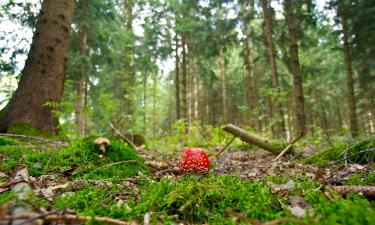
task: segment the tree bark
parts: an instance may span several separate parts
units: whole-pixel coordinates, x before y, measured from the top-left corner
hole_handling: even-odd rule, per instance
[[[176,103],[176,116],[177,120],[181,118],[180,101],[180,89],[179,64],[179,57],[178,50],[179,46],[178,41],[178,36],[176,33],[175,40],[175,79]]]
[[[293,78],[293,84],[294,88],[293,92],[294,98],[294,104],[297,124],[296,128],[298,133],[302,132],[303,134],[305,131],[305,125],[304,98],[302,86],[302,78],[299,61],[298,51],[297,34],[295,21],[295,17],[292,6],[292,0],[284,0],[284,8],[286,21],[287,23],[290,46],[289,50],[290,52],[291,67]]]
[[[192,66],[193,86],[193,120],[198,120],[199,110],[198,104],[199,100],[198,95],[198,81],[197,77],[196,62],[196,58],[197,57],[193,56],[192,61]]]
[[[182,103],[181,107],[182,113],[182,117],[187,123],[188,117],[188,110],[187,91],[187,64],[186,45],[186,35],[184,32],[182,35],[182,78]]]
[[[76,104],[75,116],[77,127],[77,132],[78,136],[83,137],[86,135],[86,117],[85,113],[86,99],[86,84],[87,74],[85,65],[81,65],[81,67],[77,74],[77,78],[76,97],[77,97]],[[82,57],[86,57],[87,53],[87,34],[88,36],[87,26],[82,23],[79,28],[80,38],[79,52]],[[83,20],[89,20],[89,15],[87,1],[82,1],[82,10]]]
[[[247,143],[255,145],[264,149],[274,154],[277,154],[281,152],[281,149],[277,149],[273,147],[270,143],[266,141],[254,136],[248,132],[242,129],[231,124],[227,124],[227,125],[223,127],[223,130],[235,136],[240,138],[243,141],[247,142]]]
[[[52,106],[60,103],[62,92],[63,94],[65,64],[67,60],[67,53],[69,46],[71,25],[73,17],[75,1],[71,0],[44,0],[41,8],[28,57],[19,82],[18,87],[7,106],[4,116],[1,121],[0,130],[5,132],[12,124],[23,123],[30,124],[41,130],[51,132],[55,134],[58,133],[58,118],[52,111],[57,109]],[[46,105],[49,103],[54,103],[51,105]]]
[[[224,123],[227,122],[227,113],[226,94],[226,90],[225,71],[225,55],[223,50],[221,47],[220,51],[219,66],[220,74],[221,92],[221,101],[222,111],[223,121]]]
[[[354,84],[353,77],[352,62],[350,50],[348,25],[347,20],[348,20],[347,15],[347,10],[343,3],[339,2],[338,14],[341,20],[343,36],[343,49],[344,53],[345,65],[347,84],[347,99],[349,118],[349,131],[352,137],[358,136],[358,126],[356,110],[356,103],[354,91]]]
[[[250,114],[249,116],[250,120],[250,124],[253,128],[257,129],[259,127],[257,123],[258,123],[257,118],[257,107],[256,103],[254,83],[253,79],[252,66],[252,58],[250,44],[251,40],[251,36],[250,29],[246,20],[248,16],[248,12],[246,10],[246,5],[247,1],[243,0],[241,6],[242,21],[243,25],[243,27],[242,25],[244,37],[243,38],[243,56],[245,71],[246,93],[246,97],[247,103],[250,109]]]
[[[131,122],[128,117],[133,114],[132,103],[132,92],[133,68],[133,35],[134,37],[133,28],[133,5],[132,1],[125,1],[124,5],[126,14],[127,15],[126,20],[126,33],[127,33],[126,37],[124,53],[125,53],[124,62],[124,75],[123,92],[124,94],[123,111],[120,113],[126,116],[120,122],[120,129],[124,130],[128,129]]]
[[[285,126],[284,115],[280,101],[280,90],[279,79],[277,70],[276,59],[275,48],[273,40],[273,32],[271,18],[270,8],[269,4],[267,0],[262,0],[262,6],[264,17],[265,27],[266,33],[268,54],[271,67],[272,77],[272,86],[275,93],[276,91],[276,96],[272,103],[273,110],[277,115],[277,120],[275,126],[274,124],[274,129],[278,136],[285,137]]]

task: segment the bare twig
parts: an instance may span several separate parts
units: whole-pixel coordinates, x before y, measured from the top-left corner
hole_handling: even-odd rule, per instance
[[[117,135],[121,137],[121,139],[122,139],[130,146],[135,149],[136,149],[136,146],[124,135],[118,130],[117,130],[111,122],[108,123],[109,125]]]
[[[41,214],[38,214],[33,217],[31,217],[19,223],[16,224],[18,225],[22,225],[27,224],[38,219],[41,219],[49,215],[54,214],[60,211],[58,210],[55,210]]]
[[[213,156],[216,160],[220,154],[225,151],[236,138],[236,136],[233,136],[231,140],[219,151]]]
[[[307,223],[301,221],[295,218],[285,217],[286,218],[281,218],[266,222],[261,225],[273,225],[282,224],[286,222],[291,222],[297,224],[303,225],[307,225]]]
[[[278,156],[273,159],[273,161],[277,161],[278,160],[291,149],[292,149],[293,145],[291,144],[289,144],[286,148],[282,150]]]
[[[345,161],[351,158],[353,158],[353,157],[366,152],[370,152],[375,151],[375,148],[372,149],[364,150],[352,155],[338,160],[332,162],[321,164],[320,163],[319,167],[329,166],[327,165],[333,165],[339,162]]]
[[[121,161],[113,163],[108,164],[97,168],[93,171],[90,173],[94,173],[100,169],[101,169],[117,165],[128,163],[138,163],[143,166],[139,161],[135,160],[123,160],[125,161]]]
[[[15,179],[17,180],[13,180],[7,183],[0,184],[0,189],[8,188],[18,183],[26,181],[23,179]]]
[[[43,216],[43,220],[48,221],[56,221],[73,222],[71,221],[78,222],[85,222],[90,221],[94,219],[96,221],[107,224],[118,225],[133,225],[137,223],[133,222],[126,222],[106,217],[94,217],[96,218],[86,216],[72,215],[45,215],[47,216]],[[39,215],[31,214],[26,214],[22,215],[12,216],[6,215],[0,218],[0,220],[12,221],[13,220],[21,220],[33,218],[37,217]]]
[[[11,137],[27,139],[34,140],[42,142],[45,142],[60,146],[67,146],[67,143],[66,143],[62,141],[54,141],[49,139],[38,137],[23,135],[16,134],[0,133],[0,136],[4,136]]]

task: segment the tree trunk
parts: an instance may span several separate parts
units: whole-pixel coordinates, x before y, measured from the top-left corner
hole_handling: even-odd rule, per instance
[[[252,70],[252,58],[250,45],[251,39],[251,33],[250,29],[246,20],[248,13],[246,10],[246,5],[247,1],[243,0],[241,6],[242,20],[243,26],[243,35],[244,33],[243,42],[243,57],[245,70],[246,90],[246,97],[247,103],[250,109],[250,116],[249,114],[251,128],[252,127],[256,129],[257,129],[258,125],[257,124],[257,108],[255,94],[254,84]]]
[[[187,91],[187,64],[186,45],[186,35],[184,32],[182,35],[182,103],[181,107],[182,113],[182,117],[187,123],[188,117],[188,110]]]
[[[85,113],[86,99],[86,85],[87,73],[86,71],[87,67],[82,64],[80,70],[78,71],[76,83],[77,84],[76,91],[76,98],[77,96],[76,105],[75,116],[77,127],[77,132],[78,136],[83,137],[86,135],[86,117]],[[80,36],[80,43],[79,52],[82,57],[86,57],[87,53],[87,37],[88,33],[86,24],[85,26],[82,20],[79,30]],[[82,10],[83,20],[89,20],[89,15],[87,1],[83,1]]]
[[[293,83],[294,89],[293,93],[294,97],[294,104],[297,124],[296,128],[298,133],[302,132],[303,134],[305,131],[305,120],[304,103],[304,99],[302,85],[302,78],[299,61],[298,51],[297,34],[295,20],[294,16],[292,0],[284,0],[284,4],[285,16],[287,24],[290,46],[289,50],[290,52],[291,66],[293,77]]]
[[[358,134],[358,128],[356,110],[356,103],[354,91],[353,73],[352,66],[352,62],[350,50],[349,40],[349,36],[347,20],[347,10],[343,3],[339,3],[339,7],[338,12],[342,24],[343,40],[343,48],[345,61],[345,65],[347,82],[347,99],[349,118],[349,130],[352,137],[356,137]]]
[[[221,97],[222,105],[221,103],[222,108],[222,112],[223,120],[224,123],[227,122],[227,112],[226,97],[226,93],[225,74],[225,55],[223,50],[221,47],[220,52],[219,66],[220,71],[220,75],[221,91]]]
[[[268,54],[271,67],[272,77],[272,84],[274,92],[276,92],[276,96],[272,103],[273,110],[277,116],[277,120],[275,126],[274,124],[274,129],[278,136],[285,137],[285,126],[284,115],[280,101],[280,88],[278,74],[277,70],[276,59],[275,48],[273,40],[273,32],[269,4],[267,0],[262,0],[262,5],[264,17],[265,27],[266,33]]]
[[[199,111],[198,104],[199,99],[198,98],[198,82],[197,77],[196,62],[196,58],[197,57],[193,56],[192,61],[192,67],[193,85],[193,120],[198,120]]]
[[[180,103],[180,87],[179,70],[179,63],[178,46],[179,48],[178,40],[178,36],[176,33],[175,40],[175,76],[175,80],[176,102],[176,116],[177,120],[181,118]]]
[[[148,75],[148,71],[145,71],[143,81],[143,136],[146,136],[147,116],[147,85]]]
[[[128,129],[131,122],[129,119],[133,113],[132,104],[132,96],[133,64],[133,26],[133,5],[132,1],[125,1],[125,11],[127,16],[126,21],[126,34],[127,32],[125,43],[124,56],[125,54],[124,61],[124,75],[123,92],[124,94],[123,111],[120,113],[126,117],[121,120],[120,125],[121,129],[124,130]]]
[[[156,137],[157,127],[156,128],[157,122],[157,116],[156,107],[157,95],[157,80],[158,72],[157,69],[153,75],[153,81],[152,96],[153,100],[152,107],[152,128],[153,138],[155,138]]]
[[[41,130],[51,132],[55,134],[58,133],[58,119],[52,110],[56,110],[54,104],[59,104],[63,93],[65,64],[67,60],[67,53],[69,46],[71,25],[73,17],[75,1],[71,0],[44,0],[42,4],[29,54],[19,82],[18,87],[7,106],[4,116],[1,121],[0,130],[5,132],[12,124],[23,123],[30,124]]]

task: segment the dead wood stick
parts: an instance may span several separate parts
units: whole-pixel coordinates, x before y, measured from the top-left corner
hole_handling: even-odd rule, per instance
[[[137,223],[131,222],[126,222],[119,220],[114,219],[107,217],[93,217],[74,215],[47,215],[41,218],[46,221],[56,221],[73,222],[71,221],[80,222],[85,222],[89,221],[93,219],[99,222],[107,224],[120,225],[133,225]],[[24,214],[22,215],[18,215],[14,216],[6,215],[0,218],[0,222],[2,220],[10,221],[15,220],[20,220],[29,219],[35,217],[39,216],[38,215],[32,214]]]
[[[371,149],[360,151],[350,156],[346,157],[343,158],[332,162],[321,164],[317,166],[321,167],[327,166],[329,165],[333,165],[339,162],[345,161],[358,155],[363,153],[375,151],[375,148],[374,148],[372,149]]]
[[[280,149],[277,149],[273,147],[270,143],[265,140],[261,139],[238,127],[231,124],[228,124],[223,127],[223,130],[235,136],[240,138],[243,141],[257,146],[274,154],[276,154],[280,153]]]
[[[278,156],[273,159],[273,161],[277,161],[279,159],[291,149],[292,149],[294,143],[295,143],[303,136],[303,132],[300,132],[298,136],[290,142],[288,146],[282,150]]]
[[[350,186],[345,185],[341,186],[331,186],[333,190],[337,191],[338,192],[342,195],[345,196],[350,193],[360,193],[364,196],[369,199],[375,199],[375,186]]]
[[[62,141],[54,141],[52,140],[39,137],[30,136],[24,135],[15,134],[5,133],[0,133],[0,136],[4,136],[11,137],[27,139],[34,140],[38,141],[45,142],[56,145],[58,145],[66,147],[68,144]]]
[[[229,147],[232,142],[233,144],[233,141],[238,137],[234,136],[233,136],[231,140],[219,151],[213,156],[216,160],[217,159],[219,155],[223,152]]]
[[[19,179],[13,180],[7,183],[0,184],[0,189],[8,188],[12,186],[21,182],[25,182],[25,180],[21,178],[22,179]]]
[[[261,225],[273,225],[282,224],[288,222],[289,222],[302,225],[306,225],[307,223],[301,221],[295,218],[285,217],[286,218],[281,218],[266,222]]]
[[[136,146],[124,135],[118,130],[117,130],[111,122],[109,122],[109,125],[117,135],[121,137],[121,139],[122,139],[130,146],[135,149],[136,149]]]
[[[90,173],[94,173],[100,169],[101,169],[117,165],[128,163],[140,163],[136,160],[123,160],[125,161],[121,161],[113,163],[108,164],[97,168],[93,171]]]

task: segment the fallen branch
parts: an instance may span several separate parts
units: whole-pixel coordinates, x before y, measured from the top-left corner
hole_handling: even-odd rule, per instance
[[[101,223],[116,225],[133,225],[137,223],[133,222],[126,222],[106,217],[93,217],[74,215],[47,215],[41,218],[46,221],[54,221],[75,222],[87,222],[93,220],[97,221]],[[18,215],[14,216],[6,215],[0,218],[0,220],[12,221],[15,220],[23,220],[32,218],[36,218],[40,215],[30,214],[24,214],[22,215]]]
[[[223,127],[223,130],[241,139],[241,140],[250,144],[255,145],[274,154],[276,154],[280,153],[280,150],[273,147],[270,143],[265,140],[263,140],[238,127],[231,124],[227,124],[227,125]]]
[[[121,137],[121,139],[122,139],[130,146],[135,149],[136,149],[136,146],[124,135],[118,130],[117,130],[111,122],[109,122],[109,125],[117,135]]]
[[[333,190],[337,191],[338,192],[342,195],[345,196],[350,193],[356,193],[361,194],[367,198],[370,199],[375,199],[375,186],[347,186],[343,185],[345,186],[331,186]]]

